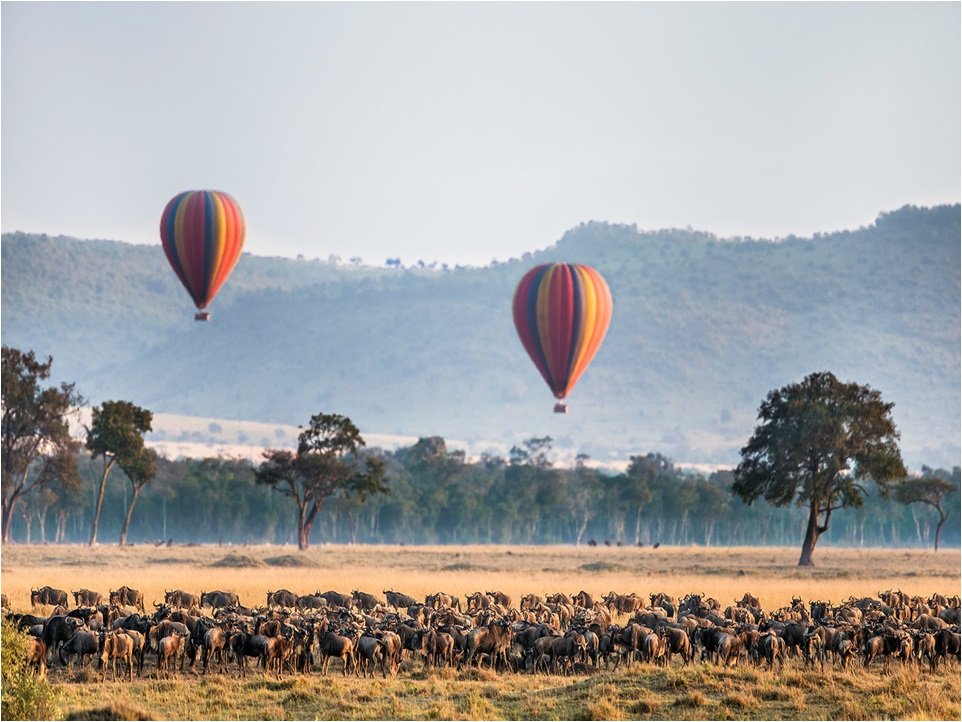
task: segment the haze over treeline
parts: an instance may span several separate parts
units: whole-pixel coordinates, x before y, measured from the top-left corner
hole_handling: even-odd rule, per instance
[[[910,468],[957,466],[960,455],[960,207],[955,205],[884,212],[871,226],[808,238],[724,239],[693,230],[643,231],[631,226],[592,222],[571,229],[556,244],[505,263],[451,268],[404,257],[403,247],[388,259],[288,259],[244,256],[213,306],[210,324],[194,323],[192,306],[157,247],[15,233],[2,236],[2,332],[4,344],[53,356],[55,379],[73,381],[91,404],[125,398],[156,412],[296,425],[321,410],[347,414],[366,432],[463,439],[501,453],[528,437],[551,435],[558,455],[590,454],[594,461],[627,460],[628,456],[658,452],[678,463],[734,464],[753,427],[759,402],[767,392],[819,369],[878,389],[894,406],[904,457]],[[556,259],[593,265],[607,278],[615,302],[611,332],[571,397],[568,416],[553,415],[550,394],[517,341],[509,307],[516,282],[531,265]]]
[[[599,546],[670,545],[798,545],[804,530],[805,507],[775,507],[760,499],[749,507],[731,494],[732,472],[723,470],[709,475],[680,470],[668,459],[657,453],[635,456],[624,473],[612,473],[577,464],[572,468],[557,468],[550,438],[525,439],[504,456],[484,456],[473,463],[439,437],[428,437],[393,451],[369,448],[362,453],[384,461],[386,493],[371,494],[364,500],[335,495],[324,501],[310,537],[311,543],[459,544],[595,544]],[[156,477],[146,486],[132,518],[128,543],[153,543],[298,544],[296,509],[292,500],[255,479],[255,466],[245,459],[160,459]],[[837,510],[821,545],[932,547],[939,514],[930,506],[881,498],[872,483],[862,507]],[[12,521],[12,541],[87,542],[101,468],[84,453],[79,458],[81,485],[68,490],[56,485],[28,498]],[[132,487],[120,468],[108,483],[101,519],[101,543],[112,543],[118,539]],[[925,476],[940,479],[954,486],[941,504],[953,521],[942,530],[940,546],[959,546],[960,467],[922,470]]]

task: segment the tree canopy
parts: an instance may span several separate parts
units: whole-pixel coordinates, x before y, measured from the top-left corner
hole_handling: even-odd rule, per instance
[[[33,351],[26,352],[4,345],[2,351],[2,535],[4,543],[9,540],[10,520],[17,505],[25,494],[42,487],[55,479],[72,474],[68,467],[76,462],[67,417],[84,401],[71,383],[62,383],[58,386],[43,387],[43,382],[50,377],[53,358],[48,356],[46,361],[38,360]]]
[[[947,505],[947,496],[958,490],[958,486],[951,479],[940,477],[936,472],[924,466],[922,477],[907,480],[897,488],[896,495],[897,500],[906,504],[922,503],[931,507],[937,512],[939,518],[936,527],[934,538],[934,550],[938,551],[942,529],[951,512]]]
[[[736,469],[732,492],[749,504],[761,497],[777,507],[794,503],[808,508],[808,518],[799,565],[811,565],[813,552],[819,536],[828,530],[832,512],[841,508],[861,506],[866,493],[865,480],[872,480],[884,496],[894,482],[904,479],[907,473],[898,448],[899,435],[891,415],[894,404],[884,402],[879,391],[863,385],[840,382],[831,372],[815,372],[803,380],[770,392],[760,406],[758,417],[760,422],[746,446],[741,449],[741,461]]]
[[[98,497],[91,528],[90,546],[96,543],[99,522],[108,476],[115,465],[120,466],[135,487],[142,486],[155,474],[156,453],[146,448],[144,434],[152,429],[153,413],[128,401],[105,401],[102,405],[93,409],[91,426],[87,430],[86,447],[91,453],[93,459],[102,458],[102,472]],[[126,539],[126,527],[121,536],[121,545]]]
[[[363,501],[367,494],[385,492],[383,461],[373,456],[362,457],[361,448],[366,444],[358,429],[348,417],[336,414],[320,414],[313,415],[307,428],[302,428],[296,453],[282,449],[271,449],[264,452],[264,460],[256,472],[257,483],[270,485],[295,501],[298,512],[298,549],[305,549],[309,546],[311,530],[318,513],[327,499],[332,497],[355,498]]]

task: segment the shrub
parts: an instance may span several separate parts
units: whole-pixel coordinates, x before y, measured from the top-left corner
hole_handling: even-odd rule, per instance
[[[28,637],[25,633],[21,632],[10,622],[3,621],[0,642],[0,654],[2,654],[2,694],[0,694],[0,716],[6,720],[50,719],[54,716],[56,699],[55,692],[46,679],[40,679],[28,669],[26,660]]]

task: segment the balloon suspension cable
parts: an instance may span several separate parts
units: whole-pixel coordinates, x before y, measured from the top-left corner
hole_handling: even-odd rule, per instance
[[[205,311],[201,311],[196,313],[194,317],[195,321],[203,321],[205,322],[210,320],[210,313]]]
[[[565,403],[561,402],[554,405],[554,413],[565,414],[567,413],[567,407]]]

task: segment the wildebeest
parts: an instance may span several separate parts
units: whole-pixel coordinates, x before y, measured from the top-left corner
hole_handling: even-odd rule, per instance
[[[466,657],[463,663],[468,667],[477,655],[477,663],[480,668],[481,654],[489,655],[491,668],[495,670],[500,662],[505,669],[507,665],[507,650],[510,645],[512,634],[509,626],[505,621],[497,620],[483,626],[470,630],[467,635]]]
[[[145,614],[144,601],[144,597],[141,591],[126,586],[122,586],[116,590],[110,590],[108,598],[109,604],[120,606],[132,606],[138,608],[141,614]]]
[[[332,658],[336,657],[342,660],[343,664],[342,674],[347,675],[355,668],[355,653],[353,641],[349,638],[338,634],[332,630],[322,631],[318,628],[315,638],[318,644],[321,658],[321,668],[322,674],[326,674]]]
[[[383,651],[381,661],[382,676],[386,677],[389,672],[392,675],[396,675],[401,663],[402,647],[402,642],[400,636],[395,632],[388,630],[380,630],[375,634]]]
[[[459,596],[440,592],[425,596],[425,606],[429,607],[433,609],[453,608],[460,612],[462,608]]]
[[[761,634],[757,642],[757,646],[759,657],[767,662],[769,670],[777,660],[781,669],[784,669],[786,644],[783,639],[777,636],[772,630],[766,633]]]
[[[31,589],[31,595],[30,600],[31,606],[45,605],[54,606],[66,606],[68,603],[68,596],[66,591],[53,588],[49,586],[45,586],[38,589]]]
[[[47,619],[43,626],[41,636],[46,646],[48,654],[52,654],[58,651],[60,645],[64,643],[73,636],[77,628],[81,626],[82,622],[76,618],[62,615],[56,615]]]
[[[346,609],[350,609],[353,603],[352,597],[349,595],[337,592],[338,591],[330,590],[320,595],[322,597],[326,600],[329,605],[338,607],[342,607]]]
[[[184,609],[199,606],[199,600],[197,596],[182,590],[176,590],[172,591],[165,591],[165,595],[164,604],[173,608]]]
[[[675,598],[663,592],[657,592],[649,595],[651,607],[659,607],[666,611],[667,617],[674,617],[677,607]]]
[[[293,643],[292,638],[284,636],[280,636],[267,639],[263,649],[261,663],[268,675],[272,668],[276,668],[276,676],[280,678],[283,668],[284,663],[289,659],[293,649]]]
[[[366,632],[356,639],[356,650],[358,671],[360,675],[367,677],[373,677],[375,670],[378,666],[382,666],[384,650],[377,637]]]
[[[207,592],[201,591],[199,607],[209,607],[213,609],[218,609],[230,606],[239,606],[239,599],[237,594],[233,592],[213,591]]]
[[[75,600],[75,605],[79,607],[95,607],[102,604],[103,594],[83,588],[78,591],[71,592]]]
[[[445,666],[452,663],[454,652],[454,639],[451,634],[431,628],[422,634],[420,650],[428,666]]]
[[[629,614],[636,612],[643,607],[643,600],[634,593],[628,595],[618,594],[612,591],[602,597],[602,599],[612,613]]]
[[[135,607],[140,610],[140,614],[146,614],[144,607],[144,593],[138,590],[127,586],[124,586],[119,589],[111,589],[107,597],[108,603],[118,606],[127,607]]]
[[[202,644],[203,668],[203,673],[207,674],[209,670],[210,662],[214,654],[217,654],[219,671],[226,672],[225,657],[224,653],[228,646],[230,638],[230,627],[214,626],[206,630]]]
[[[368,611],[372,610],[380,604],[379,600],[374,595],[356,590],[352,591],[351,603],[363,611]]]
[[[42,678],[46,676],[46,646],[43,641],[32,637],[27,644],[27,648],[26,659],[28,668],[32,669],[38,676]]]
[[[414,598],[402,593],[396,592],[397,591],[384,590],[383,592],[387,600],[387,603],[397,609],[402,609],[419,604]]]
[[[159,644],[166,637],[174,635],[182,635],[186,637],[190,637],[190,631],[184,623],[168,620],[164,620],[150,628],[148,635],[149,648],[155,651],[159,651]]]
[[[313,593],[315,594],[298,596],[296,602],[296,607],[298,611],[316,610],[327,606],[327,600],[322,597],[319,592]]]
[[[674,654],[680,654],[685,665],[693,661],[694,653],[687,631],[683,628],[671,626],[665,626],[658,628],[665,640],[665,650],[666,662],[670,663],[671,659]]]
[[[581,650],[584,644],[584,640],[583,635],[568,634],[551,638],[550,647],[550,663],[552,672],[556,674],[561,670],[564,674],[568,674],[577,656]]]
[[[267,638],[260,635],[255,635],[244,632],[237,632],[232,634],[229,640],[228,645],[241,672],[241,676],[246,676],[246,657],[254,657],[261,659],[267,642]]]
[[[666,647],[663,635],[658,632],[653,632],[646,635],[642,641],[641,650],[642,661],[661,666],[666,663],[666,657],[665,653]]]
[[[100,650],[100,641],[99,636],[90,631],[79,628],[60,648],[58,654],[62,666],[69,666],[70,658],[76,656],[76,667],[81,670],[86,668],[89,659],[95,657]]]
[[[500,591],[488,591],[487,593],[493,600],[496,604],[502,607],[507,608],[511,607],[512,603],[511,597],[505,593]],[[590,596],[586,595],[589,601],[590,603]],[[592,605],[590,604],[584,606],[590,607]],[[586,594],[583,591],[582,594]]]
[[[466,595],[466,610],[468,614],[472,614],[482,610],[489,609],[494,603],[493,597],[487,594],[483,594],[479,591]]]
[[[157,676],[160,677],[162,670],[166,678],[170,676],[171,665],[173,665],[176,672],[176,659],[183,654],[189,634],[175,633],[158,640],[158,659]]]
[[[960,656],[960,633],[947,629],[942,629],[935,634],[935,653],[942,661],[947,661],[949,657],[953,657],[957,660],[962,660]]]
[[[134,642],[131,637],[122,632],[112,632],[104,637],[101,655],[101,681],[106,680],[108,662],[112,663],[113,677],[116,680],[117,666],[117,659],[122,660],[126,665],[126,674],[128,681],[132,680]]]
[[[285,609],[283,608],[291,609],[296,607],[297,597],[294,593],[286,589],[281,589],[276,591],[268,591],[266,597],[266,602],[269,609],[278,608]]]

